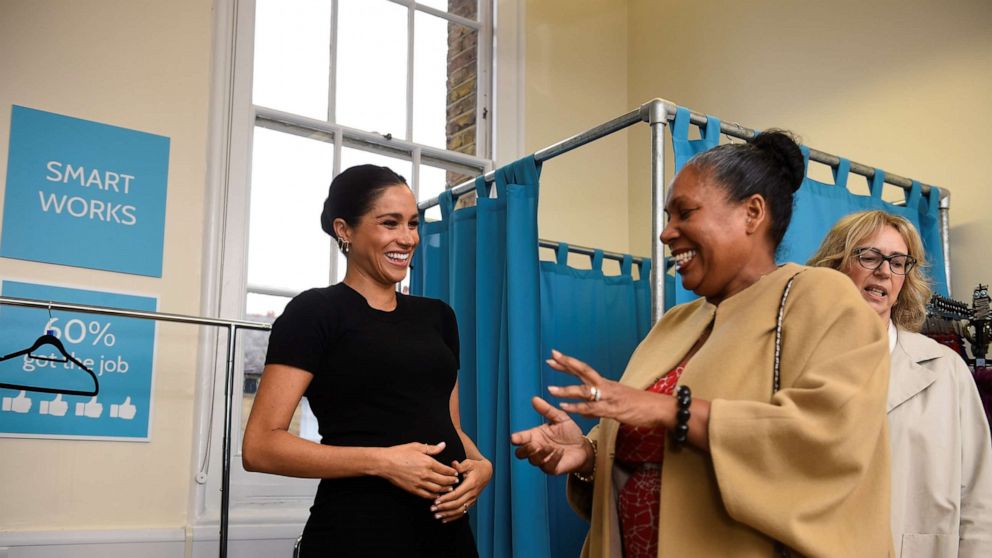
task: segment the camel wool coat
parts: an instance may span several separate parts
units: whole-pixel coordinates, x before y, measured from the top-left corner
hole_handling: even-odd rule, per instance
[[[680,381],[692,389],[693,397],[712,401],[709,422],[710,454],[688,446],[677,452],[667,448],[661,471],[659,558],[750,557],[771,558],[775,539],[790,547],[792,556],[866,558],[893,556],[890,526],[890,466],[886,416],[889,358],[887,330],[847,277],[834,270],[786,264],[716,306],[702,299],[673,308],[658,322],[632,356],[620,382],[644,390],[660,376],[675,368],[712,321],[711,336],[686,365]],[[613,452],[619,423],[605,418],[590,434],[598,446],[594,483],[569,478],[569,501],[592,523],[581,556],[589,558],[620,558],[621,546],[616,507],[617,485],[625,480],[622,470],[613,467]],[[772,396],[772,383],[776,318],[785,284],[796,275],[784,311],[781,357],[781,390]]]

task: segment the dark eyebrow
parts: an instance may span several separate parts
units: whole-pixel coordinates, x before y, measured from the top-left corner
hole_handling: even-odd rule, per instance
[[[375,217],[377,220],[387,218],[391,218],[399,220],[403,220],[404,218],[403,214],[399,212],[393,212],[376,215]],[[413,215],[408,219],[412,221],[419,218],[419,212],[418,214]]]
[[[681,203],[683,200],[683,196],[679,195],[670,198],[664,207],[664,211],[669,211],[669,208],[677,203]]]

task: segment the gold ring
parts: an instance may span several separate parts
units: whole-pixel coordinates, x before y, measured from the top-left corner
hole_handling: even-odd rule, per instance
[[[594,386],[590,386],[590,394],[588,398],[589,402],[596,402],[600,401],[601,397],[601,393],[600,389]]]

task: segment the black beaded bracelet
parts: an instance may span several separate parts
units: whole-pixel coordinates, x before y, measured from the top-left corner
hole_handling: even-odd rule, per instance
[[[677,403],[676,423],[674,427],[670,432],[670,437],[673,448],[677,450],[684,446],[688,440],[689,422],[691,415],[690,409],[692,400],[691,391],[688,386],[683,385],[678,387],[675,395]]]

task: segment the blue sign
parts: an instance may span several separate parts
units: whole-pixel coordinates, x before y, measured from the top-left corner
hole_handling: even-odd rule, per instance
[[[165,137],[14,105],[12,112],[0,255],[5,257],[157,277],[161,278],[170,139]]]
[[[0,436],[108,439],[146,442],[149,438],[155,331],[155,321],[85,313],[53,311],[50,318],[47,310],[3,305],[0,309],[0,356],[14,353],[31,346],[39,336],[49,331],[60,340],[68,353],[93,372],[100,386],[96,397],[44,393],[27,390],[0,389]],[[0,362],[0,383],[81,391],[93,391],[94,379],[72,361],[56,362],[63,359],[54,345],[43,345],[32,353]],[[100,292],[9,281],[3,281],[0,290],[6,296],[148,311],[156,311],[156,298]]]

